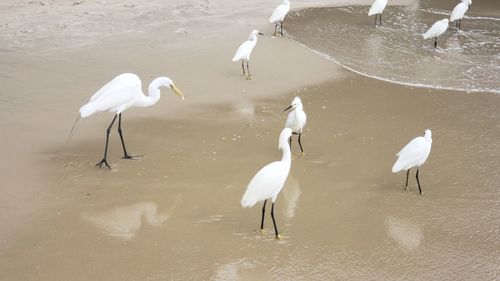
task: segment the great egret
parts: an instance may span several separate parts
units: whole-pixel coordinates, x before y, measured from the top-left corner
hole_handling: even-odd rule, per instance
[[[289,11],[290,9],[290,4],[289,0],[284,0],[283,3],[276,7],[271,16],[269,19],[269,23],[274,23],[275,25],[275,30],[274,35],[276,35],[278,26],[280,24],[281,36],[283,36],[283,22],[285,17]]]
[[[462,0],[462,2],[456,5],[453,10],[450,16],[450,22],[452,22],[456,21],[456,27],[461,30],[461,22],[465,14],[469,9],[473,1],[469,0]]]
[[[285,112],[290,109],[294,109],[288,115],[285,127],[292,129],[293,134],[298,134],[298,142],[303,156],[304,154],[303,148],[301,142],[301,135],[307,119],[306,114],[303,110],[303,105],[300,97],[295,97],[292,102],[290,106],[284,109]],[[292,138],[290,138],[290,148],[291,146]]]
[[[241,60],[242,62],[243,75],[247,75],[245,73],[244,61],[246,60],[248,74],[247,79],[252,79],[249,68],[249,61],[251,53],[257,42],[257,35],[264,35],[257,30],[253,30],[250,34],[248,40],[241,44],[237,50],[232,60],[234,62]]]
[[[158,77],[151,82],[148,89],[148,96],[144,95],[140,78],[136,75],[131,73],[124,73],[119,75],[105,85],[92,96],[89,102],[80,108],[80,112],[81,118],[85,118],[99,112],[107,111],[115,113],[114,117],[106,131],[106,141],[103,159],[95,165],[101,167],[103,164],[111,168],[107,161],[107,151],[110,131],[117,117],[119,118],[118,125],[118,132],[120,136],[124,154],[124,159],[132,159],[125,147],[121,126],[121,116],[124,111],[131,107],[148,107],[154,105],[160,98],[160,87],[170,87],[175,94],[184,100],[184,95],[174,84],[171,79],[164,77]]]
[[[274,209],[275,201],[287,178],[290,170],[291,162],[291,152],[288,140],[292,134],[292,130],[289,128],[284,128],[281,132],[279,139],[279,149],[281,149],[283,153],[282,160],[273,162],[265,166],[260,170],[256,174],[251,180],[241,201],[242,207],[253,207],[257,202],[264,201],[262,210],[261,231],[263,231],[264,221],[265,207],[268,199],[272,199],[272,204],[271,215],[275,231],[276,239],[280,238],[274,215]]]
[[[423,34],[423,38],[426,39],[431,38],[435,38],[434,45],[434,49],[436,49],[437,45],[437,38],[441,35],[446,31],[448,27],[449,21],[448,19],[443,19],[436,22],[430,27],[428,31]]]
[[[368,15],[369,16],[375,15],[375,19],[374,26],[375,28],[377,21],[377,15],[379,15],[379,20],[381,27],[382,25],[382,13],[385,8],[387,4],[388,0],[375,0],[369,10]]]
[[[419,170],[420,166],[424,164],[429,155],[431,150],[432,140],[432,135],[431,130],[427,129],[423,137],[422,136],[415,138],[404,147],[401,151],[396,154],[398,158],[392,169],[392,173],[396,173],[402,170],[407,170],[406,181],[406,189],[408,185],[408,178],[411,167],[417,167],[416,178],[419,189],[420,194],[422,194],[421,187],[419,181]]]

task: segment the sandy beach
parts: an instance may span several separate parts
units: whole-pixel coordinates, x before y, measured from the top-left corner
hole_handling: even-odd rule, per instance
[[[265,22],[277,2],[251,1],[240,6],[229,2],[189,1],[150,1],[145,5],[130,1],[46,1],[4,1],[0,6],[0,82],[3,87],[0,96],[0,145],[2,149],[0,199],[0,280],[496,280],[500,274],[500,187],[500,134],[499,95],[490,93],[472,93],[397,85],[362,76],[345,69],[292,40],[271,36],[274,27]],[[143,158],[124,161],[117,131],[111,133],[109,157],[112,170],[95,168],[103,153],[105,130],[113,116],[106,112],[78,122],[75,136],[65,144],[79,108],[104,84],[122,72],[134,72],[143,79],[143,89],[155,77],[165,75],[171,77],[187,98],[183,101],[164,89],[160,100],[154,107],[131,109],[124,114],[123,125],[128,151]],[[271,220],[266,220],[266,234],[259,233],[260,206],[244,210],[239,203],[248,182],[261,166],[281,158],[277,139],[287,117],[283,110],[297,94],[302,98],[309,120],[302,138],[306,156],[300,156],[296,138],[292,145],[293,156],[290,176],[277,201],[277,220],[284,239],[274,240]],[[396,152],[427,128],[433,129],[433,148],[427,163],[421,169],[423,196],[419,195],[412,170],[409,190],[403,190],[405,174],[391,174]],[[235,50],[255,27],[264,33],[253,52],[250,66],[255,80],[244,80],[240,64],[230,62]],[[498,5],[477,4],[476,14],[498,16]],[[332,5],[324,0],[311,4],[301,1],[293,9]]]

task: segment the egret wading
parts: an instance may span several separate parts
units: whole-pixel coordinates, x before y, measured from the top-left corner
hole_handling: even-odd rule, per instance
[[[437,41],[438,37],[444,33],[447,29],[448,28],[449,20],[447,19],[443,19],[436,22],[430,27],[428,31],[423,34],[423,39],[435,38],[434,45],[434,49],[438,48],[437,47]]]
[[[289,11],[290,9],[290,4],[289,0],[284,0],[283,3],[276,7],[271,16],[269,19],[269,23],[273,23],[275,24],[275,28],[274,35],[276,35],[278,26],[280,26],[281,37],[282,35],[283,37],[283,22],[285,17]]]
[[[249,62],[251,54],[253,50],[253,49],[257,43],[257,35],[264,35],[257,30],[253,30],[250,34],[248,40],[241,44],[237,50],[232,60],[234,62],[241,60],[242,64],[243,74],[244,76],[247,75],[246,79],[252,79],[249,68]],[[245,69],[244,62],[246,61],[247,70],[247,74],[245,73]]]
[[[295,97],[292,102],[291,105],[284,109],[285,112],[290,109],[294,109],[288,114],[286,122],[285,127],[292,129],[293,134],[298,135],[298,141],[301,151],[302,155],[304,155],[304,151],[301,142],[301,135],[307,119],[306,114],[303,109],[303,105],[300,97]],[[290,136],[290,147],[291,149],[292,138]]]
[[[416,178],[420,194],[422,194],[421,186],[419,180],[419,170],[420,166],[424,164],[429,155],[431,150],[432,140],[432,135],[431,130],[427,129],[424,134],[424,136],[416,137],[405,146],[401,151],[396,154],[398,158],[393,167],[391,172],[396,173],[403,170],[407,170],[406,179],[406,183],[405,188],[409,187],[408,186],[408,179],[409,173],[411,168],[417,167]]]
[[[276,198],[283,187],[289,173],[291,164],[291,153],[289,143],[288,141],[292,134],[292,130],[289,128],[284,128],[281,132],[279,139],[279,149],[283,150],[282,160],[273,162],[265,166],[255,174],[255,175],[251,180],[241,200],[241,204],[244,208],[254,206],[257,202],[264,201],[262,209],[262,216],[260,229],[263,233],[264,224],[265,206],[266,208],[267,199],[272,199],[271,216],[274,227],[276,239],[280,239],[278,230],[274,214],[274,207]]]
[[[465,15],[465,14],[469,9],[473,1],[469,0],[462,0],[462,2],[456,5],[452,11],[451,15],[450,16],[450,22],[455,22],[456,28],[460,30],[461,28],[461,22]]]
[[[379,22],[382,27],[382,14],[387,4],[388,0],[375,0],[369,10],[368,15],[369,16],[375,15],[375,18],[374,27],[376,27],[377,21],[377,15],[379,18]]]
[[[80,108],[80,112],[81,118],[85,118],[100,112],[107,111],[115,113],[115,115],[106,131],[106,140],[104,154],[103,158],[96,166],[102,167],[103,163],[106,167],[111,168],[107,161],[107,155],[109,136],[112,126],[118,116],[118,131],[122,145],[124,154],[123,159],[134,159],[128,153],[125,146],[121,126],[122,113],[131,107],[148,107],[154,105],[160,98],[160,87],[169,87],[175,94],[184,100],[184,95],[174,84],[168,77],[159,77],[155,79],[150,83],[147,96],[143,94],[141,80],[137,75],[130,73],[125,73],[119,75],[105,85],[92,96],[89,102]]]

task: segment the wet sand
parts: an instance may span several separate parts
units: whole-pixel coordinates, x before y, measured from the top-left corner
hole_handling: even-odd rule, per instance
[[[499,145],[500,101],[497,95],[482,93],[471,94],[406,87],[373,80],[346,71],[287,39],[266,37],[260,38],[250,65],[256,80],[246,81],[240,74],[240,65],[229,62],[232,54],[252,28],[246,19],[232,26],[217,27],[216,31],[177,33],[159,28],[149,33],[125,34],[85,47],[31,54],[8,50],[0,52],[2,93],[0,104],[1,147],[6,161],[2,161],[0,252],[0,280],[368,280],[493,280],[499,276],[500,236]],[[101,114],[80,122],[76,134],[68,145],[64,145],[79,106],[87,101],[91,94],[116,74],[126,71],[137,72],[148,84],[153,76],[169,75],[187,96],[184,102],[165,90],[159,103],[149,109],[130,109],[124,116],[124,135],[131,154],[144,154],[143,158],[133,161],[121,160],[120,142],[115,131],[111,136],[109,160],[113,167],[111,171],[94,167],[102,155],[105,129],[111,118],[111,114]],[[273,239],[271,220],[266,221],[267,234],[259,234],[260,206],[243,210],[238,203],[249,180],[260,167],[281,157],[276,140],[287,116],[282,111],[296,94],[302,97],[309,121],[302,141],[307,155],[293,157],[290,177],[277,201],[277,221],[285,239],[278,241]],[[426,128],[433,129],[433,150],[420,174],[424,195],[419,196],[412,172],[409,191],[403,190],[404,173],[395,175],[390,172],[397,151]],[[261,24],[259,28],[269,35],[272,27]],[[299,151],[295,138],[292,151]]]

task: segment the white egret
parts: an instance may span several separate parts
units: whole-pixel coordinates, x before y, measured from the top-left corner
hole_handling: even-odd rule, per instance
[[[275,201],[287,178],[290,170],[291,162],[291,152],[288,140],[292,134],[292,130],[289,128],[284,128],[281,132],[279,139],[279,149],[281,149],[283,153],[282,160],[273,162],[265,166],[255,174],[247,187],[246,191],[241,200],[242,207],[253,207],[257,202],[264,201],[262,210],[261,231],[263,231],[264,221],[265,207],[268,199],[272,199],[271,219],[272,217],[276,238],[280,238],[274,215],[274,209]]]
[[[434,49],[436,49],[437,45],[437,38],[441,35],[446,31],[448,27],[449,21],[448,19],[443,19],[436,22],[430,27],[428,31],[423,34],[423,39],[435,38],[434,45]]]
[[[251,53],[257,42],[257,35],[264,35],[257,30],[253,30],[250,34],[248,40],[241,44],[237,50],[232,60],[234,62],[241,60],[242,62],[243,75],[246,75],[245,72],[244,62],[246,61],[248,74],[247,79],[252,79],[249,68],[249,61]]]
[[[285,127],[292,129],[293,134],[298,134],[298,142],[303,156],[304,154],[303,148],[301,142],[301,135],[307,119],[306,114],[303,109],[303,105],[300,97],[295,97],[292,102],[290,106],[284,109],[285,112],[290,109],[294,109],[288,115]],[[291,146],[292,138],[290,138],[290,148]]]
[[[289,0],[284,0],[283,3],[276,7],[271,16],[269,19],[269,23],[274,23],[275,25],[275,30],[274,35],[276,35],[278,26],[280,24],[281,36],[283,36],[283,22],[285,17],[289,11],[290,9],[290,4]]]
[[[452,23],[456,21],[456,26],[459,30],[461,27],[461,22],[465,14],[469,9],[473,1],[469,0],[462,0],[461,3],[457,4],[454,8],[450,16],[450,22],[452,22]]]
[[[382,14],[387,4],[388,0],[375,0],[369,10],[368,15],[369,16],[375,15],[375,19],[374,26],[375,28],[377,21],[377,15],[379,15],[379,21],[381,26],[382,24]]]
[[[431,150],[432,140],[432,135],[431,130],[427,129],[423,137],[422,136],[415,138],[404,147],[401,151],[396,154],[398,158],[392,169],[393,174],[403,170],[407,170],[406,181],[406,189],[408,186],[408,178],[411,167],[417,167],[416,178],[419,189],[420,194],[422,194],[421,187],[419,181],[419,170],[420,166],[424,164],[429,155]]]
[[[154,105],[160,98],[160,87],[170,87],[175,94],[184,100],[184,95],[174,84],[171,79],[164,77],[158,77],[151,82],[148,89],[148,97],[142,91],[142,84],[140,79],[137,75],[130,73],[124,73],[119,75],[105,85],[92,96],[89,102],[80,108],[80,112],[81,118],[85,118],[99,112],[107,111],[115,113],[114,117],[106,131],[106,141],[103,159],[95,165],[101,167],[103,164],[110,168],[107,162],[107,151],[110,131],[117,117],[119,118],[118,125],[118,129],[124,153],[124,159],[133,159],[127,152],[124,142],[121,127],[121,116],[124,111],[131,107],[148,107]]]

